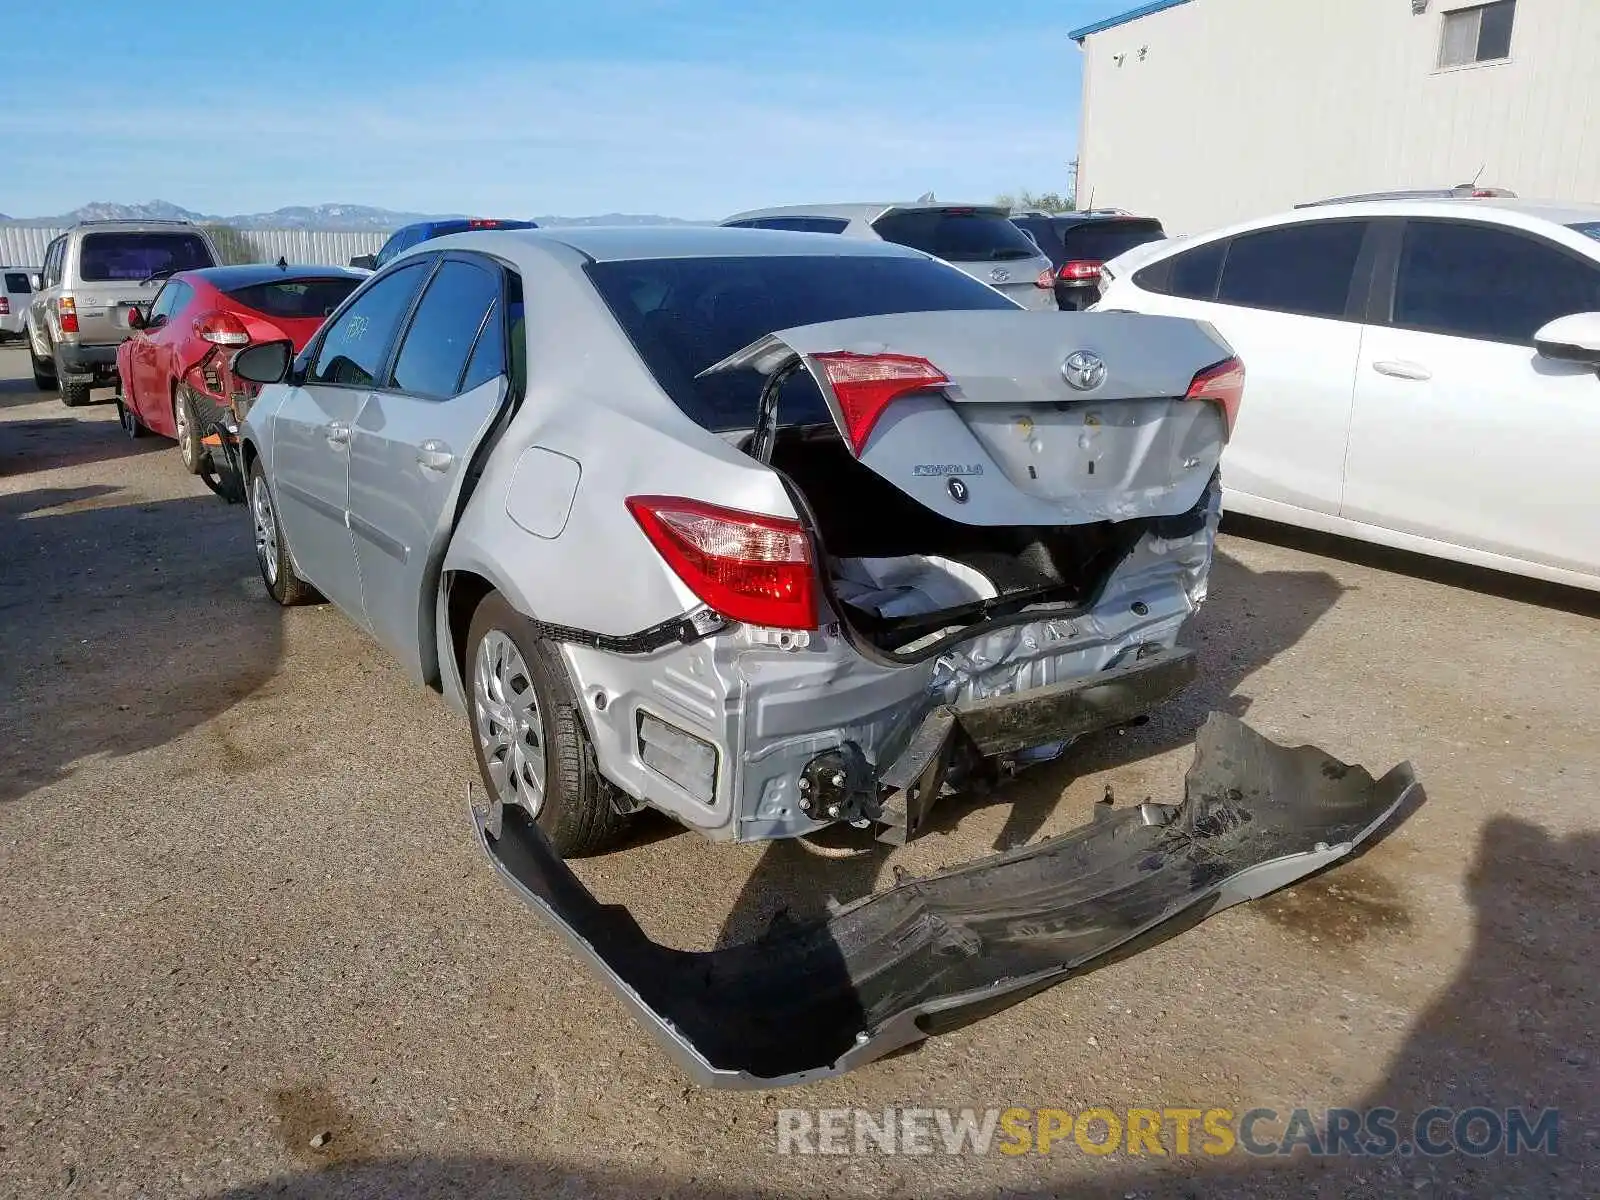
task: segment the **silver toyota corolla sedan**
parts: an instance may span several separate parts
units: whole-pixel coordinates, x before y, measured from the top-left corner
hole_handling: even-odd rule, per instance
[[[473,813],[484,845],[523,895],[551,917],[701,1079],[749,1083],[840,1070],[926,1034],[925,1015],[1036,988],[1177,912],[1246,898],[1344,854],[1399,797],[1358,770],[1301,758],[1215,716],[1183,806],[1141,805],[1079,838],[880,896],[881,905],[713,963],[659,947],[588,894],[560,859],[613,845],[635,811],[650,805],[712,838],[745,841],[796,836],[848,822],[896,843],[916,836],[939,797],[1001,770],[1054,757],[1086,732],[1134,719],[1191,680],[1195,658],[1176,639],[1205,596],[1219,511],[1218,465],[1242,390],[1243,368],[1209,325],[1161,317],[1033,312],[931,255],[884,241],[722,227],[471,232],[421,244],[366,280],[293,361],[286,342],[241,350],[234,371],[264,386],[242,425],[241,442],[261,576],[279,604],[328,599],[467,716],[487,798]],[[1240,808],[1301,777],[1315,780],[1272,808]],[[954,932],[963,911],[985,923],[982,935]]]

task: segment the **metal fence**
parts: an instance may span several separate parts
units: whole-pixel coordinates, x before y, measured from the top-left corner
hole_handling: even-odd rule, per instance
[[[282,257],[295,264],[346,265],[353,256],[377,252],[389,234],[385,231],[365,231],[296,229],[243,230],[224,225],[206,225],[207,230],[225,263],[272,262]],[[47,244],[64,232],[65,228],[28,226],[0,221],[0,265],[40,267]]]

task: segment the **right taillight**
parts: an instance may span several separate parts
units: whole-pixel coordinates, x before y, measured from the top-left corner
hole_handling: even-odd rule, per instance
[[[628,509],[663,559],[700,600],[730,621],[783,629],[812,630],[817,628],[815,570],[809,538],[798,520],[741,512],[686,498],[637,495],[626,500]]]
[[[1227,433],[1231,435],[1241,403],[1245,380],[1245,367],[1238,358],[1231,358],[1200,371],[1190,383],[1185,399],[1207,401],[1218,405],[1223,414]]]

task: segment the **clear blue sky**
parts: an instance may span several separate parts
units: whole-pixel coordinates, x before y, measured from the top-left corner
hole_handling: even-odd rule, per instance
[[[932,188],[940,197],[984,199],[1012,189],[1064,190],[1078,130],[1080,52],[1066,31],[1133,6],[1136,0],[814,0],[776,5],[760,0],[450,0],[210,2],[26,3],[6,24],[6,103],[0,110],[0,210],[14,216],[51,215],[93,200],[168,200],[207,213],[255,212],[295,203],[360,202],[401,210],[580,215],[617,210],[713,219],[742,208],[787,201],[913,197]]]

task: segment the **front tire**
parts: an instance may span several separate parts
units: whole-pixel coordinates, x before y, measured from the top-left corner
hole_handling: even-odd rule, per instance
[[[204,464],[205,452],[192,398],[187,387],[181,385],[174,391],[173,406],[173,420],[181,463],[188,474],[199,475]]]
[[[288,607],[321,602],[323,598],[312,586],[296,574],[289,555],[287,543],[278,523],[275,506],[261,466],[259,460],[252,463],[249,474],[249,503],[254,529],[255,550],[259,569],[268,593],[280,606]]]
[[[503,804],[520,806],[531,815],[558,854],[569,859],[597,854],[617,845],[631,824],[629,815],[618,812],[610,800],[611,785],[600,775],[568,676],[554,647],[535,633],[530,622],[497,593],[491,593],[478,606],[468,630],[464,674],[475,755],[484,787]]]

